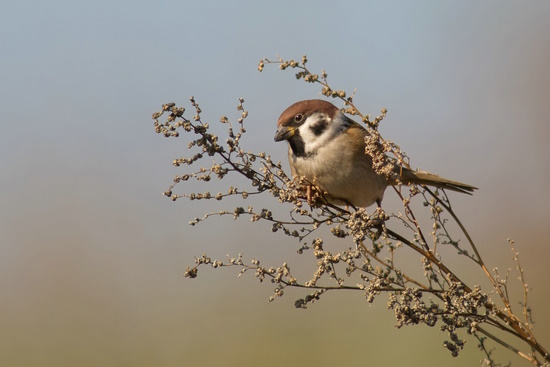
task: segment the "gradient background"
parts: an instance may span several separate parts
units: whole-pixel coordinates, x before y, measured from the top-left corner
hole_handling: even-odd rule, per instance
[[[203,252],[222,260],[226,254],[260,258],[263,264],[277,266],[284,260],[309,264],[309,258],[295,258],[296,244],[279,234],[265,236],[271,226],[219,218],[195,228],[187,222],[215,207],[231,209],[235,203],[172,202],[161,195],[178,171],[170,163],[185,152],[183,139],[167,140],[154,134],[151,116],[165,101],[188,105],[187,98],[193,94],[204,109],[204,120],[217,121],[222,114],[236,120],[237,97],[245,97],[249,131],[243,144],[249,150],[265,150],[277,160],[286,160],[286,147],[273,143],[274,125],[279,113],[295,100],[318,97],[319,88],[294,80],[293,74],[269,67],[261,74],[255,70],[261,57],[299,58],[307,53],[313,71],[327,70],[334,87],[357,91],[356,102],[363,112],[377,114],[382,106],[390,110],[382,128],[384,136],[397,142],[412,158],[412,165],[479,186],[474,197],[455,196],[454,204],[491,267],[513,267],[506,238],[515,238],[526,271],[538,337],[546,347],[550,346],[548,213],[550,86],[550,3],[543,1],[451,1],[305,2],[278,1],[269,5],[255,1],[135,2],[13,1],[0,4],[0,84],[2,120],[0,127],[0,363],[4,366],[244,366],[248,365],[361,366],[369,365],[450,366],[476,365],[482,356],[469,338],[466,350],[455,360],[441,346],[446,334],[422,326],[396,330],[384,295],[370,308],[358,293],[333,293],[304,311],[294,309],[293,301],[305,293],[292,290],[274,303],[267,303],[273,285],[259,283],[250,275],[237,280],[236,269],[201,271],[197,280],[183,279],[183,271]],[[498,349],[499,361],[507,361],[511,354]],[[273,205],[273,200],[267,197],[257,205]]]

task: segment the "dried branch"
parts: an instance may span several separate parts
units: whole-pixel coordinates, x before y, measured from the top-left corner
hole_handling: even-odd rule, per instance
[[[167,137],[186,137],[189,156],[173,160],[173,164],[183,170],[163,194],[173,200],[226,200],[229,196],[251,201],[258,197],[270,196],[289,209],[287,216],[275,215],[270,208],[256,209],[251,205],[213,211],[191,221],[190,225],[196,225],[214,216],[249,217],[252,222],[266,221],[272,224],[272,232],[281,232],[297,240],[300,246],[298,254],[309,254],[317,266],[310,279],[300,280],[293,276],[288,262],[276,267],[263,267],[256,258],[245,264],[242,255],[221,261],[202,255],[184,274],[190,278],[197,278],[199,267],[208,266],[215,268],[237,267],[239,276],[251,272],[262,282],[268,278],[275,287],[270,302],[283,295],[286,287],[311,290],[308,294],[295,302],[296,307],[303,308],[320,299],[325,292],[347,290],[360,291],[368,302],[373,302],[382,294],[388,295],[388,308],[394,311],[397,326],[423,324],[431,327],[438,325],[449,337],[443,344],[455,357],[466,344],[459,334],[473,335],[478,341],[480,350],[485,354],[484,364],[492,366],[498,365],[493,359],[494,351],[487,346],[488,339],[538,366],[550,366],[550,358],[544,347],[536,340],[527,295],[528,289],[517,252],[512,248],[523,291],[521,316],[514,314],[505,280],[489,271],[475,243],[452,208],[449,198],[443,190],[412,186],[408,191],[399,182],[393,188],[403,204],[403,212],[387,214],[379,207],[370,214],[365,208],[341,207],[328,203],[321,191],[308,192],[305,188],[314,184],[301,177],[291,178],[284,171],[280,162],[274,163],[266,152],[253,153],[241,148],[246,132],[244,122],[248,116],[242,97],[237,106],[238,116],[236,129],[226,115],[214,127],[203,121],[198,103],[191,96],[190,101],[195,114],[190,118],[185,118],[185,109],[173,103],[164,104],[161,110],[153,115],[155,131]],[[353,102],[354,94],[330,87],[326,71],[316,75],[309,71],[305,55],[300,61],[262,59],[257,69],[262,72],[266,65],[277,64],[281,70],[296,69],[296,78],[309,83],[320,84],[322,95],[341,100],[344,105],[343,112],[359,117],[368,130],[366,153],[372,158],[374,171],[397,183],[399,167],[410,167],[410,160],[397,145],[381,138],[377,128],[388,112],[384,108],[378,117],[362,114]],[[466,284],[459,273],[449,267],[447,258],[442,258],[438,251],[443,246],[450,246],[479,270],[480,276],[489,280],[491,287],[487,289]],[[213,179],[228,181],[230,177],[247,186],[246,190],[229,185],[223,193],[175,191],[192,179],[208,185]],[[327,228],[332,235],[330,248],[341,248],[336,253],[324,249],[325,240],[317,235],[321,228]],[[432,228],[422,227],[420,218],[430,218]],[[428,210],[413,210],[412,202],[421,204]],[[224,126],[227,131],[222,135],[211,131]],[[504,341],[500,334],[513,336],[513,342]],[[419,254],[420,262],[412,261],[412,254]],[[425,279],[414,276],[421,269]],[[466,248],[457,236],[466,238]]]

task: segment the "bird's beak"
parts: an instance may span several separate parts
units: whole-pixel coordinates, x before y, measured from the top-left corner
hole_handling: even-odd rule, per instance
[[[273,139],[277,142],[284,140],[288,140],[290,138],[295,135],[295,129],[294,127],[284,126],[279,126]]]

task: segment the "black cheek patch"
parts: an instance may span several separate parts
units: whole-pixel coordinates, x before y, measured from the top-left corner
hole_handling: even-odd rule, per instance
[[[323,120],[320,120],[314,125],[310,127],[310,129],[316,137],[320,135],[326,130],[328,122],[326,120],[322,119]]]

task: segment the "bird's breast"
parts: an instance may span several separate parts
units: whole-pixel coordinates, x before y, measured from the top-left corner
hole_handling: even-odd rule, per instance
[[[355,149],[345,142],[344,136],[334,138],[330,143],[316,149],[315,154],[302,157],[295,156],[289,148],[289,158],[293,176],[298,177],[303,176],[320,188],[328,193],[327,197],[330,202],[338,205],[351,204],[357,207],[368,207],[378,200],[382,199],[387,183],[385,178],[376,174],[372,168],[372,162],[369,156],[365,155],[364,148]]]

